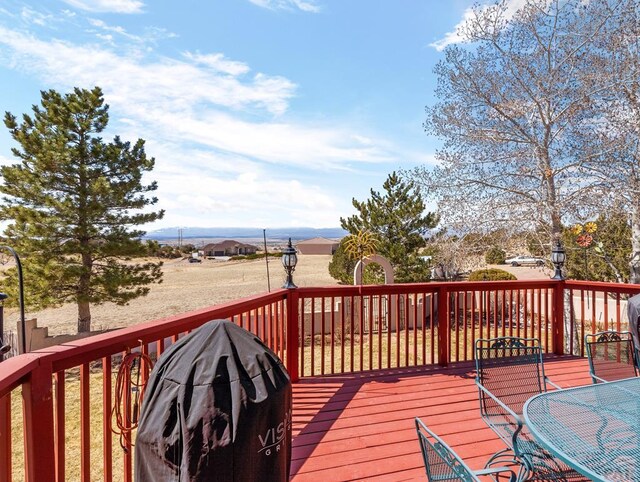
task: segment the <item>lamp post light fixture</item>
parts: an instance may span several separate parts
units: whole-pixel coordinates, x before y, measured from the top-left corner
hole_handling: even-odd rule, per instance
[[[21,261],[18,255],[13,248],[6,246],[0,246],[0,249],[4,249],[10,252],[13,256],[15,260],[18,275],[19,291],[19,307],[20,311],[21,333],[22,338],[21,343],[22,353],[26,353],[26,323],[25,319],[24,296],[23,274]]]
[[[291,238],[289,238],[287,247],[283,248],[282,263],[284,267],[287,274],[287,278],[283,288],[288,289],[293,289],[298,287],[293,283],[292,274],[295,269],[297,262],[297,256],[296,249],[292,245]]]
[[[551,260],[554,265],[555,269],[554,276],[550,279],[559,280],[563,280],[565,279],[562,273],[562,268],[565,262],[566,258],[566,253],[559,238],[557,239],[555,245],[552,250],[551,255]]]

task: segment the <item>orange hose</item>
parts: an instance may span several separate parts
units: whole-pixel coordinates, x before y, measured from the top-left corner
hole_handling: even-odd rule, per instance
[[[134,444],[132,440],[132,432],[138,427],[139,411],[143,398],[146,385],[153,362],[147,354],[141,353],[127,353],[124,357],[117,374],[115,390],[115,402],[112,411],[112,418],[115,418],[115,427],[111,430],[119,436],[121,446],[126,453]],[[135,382],[132,376],[137,367]],[[127,393],[131,391],[131,397],[127,398]],[[143,375],[141,380],[141,371]]]

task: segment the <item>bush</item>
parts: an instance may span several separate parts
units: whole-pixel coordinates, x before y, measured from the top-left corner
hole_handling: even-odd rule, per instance
[[[504,270],[493,268],[491,269],[487,269],[477,270],[471,273],[468,279],[470,281],[489,281],[512,280],[518,279],[512,274]]]
[[[504,264],[505,262],[506,255],[505,251],[496,246],[492,246],[485,254],[485,262],[488,264]]]

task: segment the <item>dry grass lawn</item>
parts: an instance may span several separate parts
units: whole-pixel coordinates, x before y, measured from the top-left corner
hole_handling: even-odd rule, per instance
[[[134,300],[126,306],[118,306],[112,303],[92,307],[92,329],[97,330],[129,326],[257,294],[268,292],[265,260],[248,261],[227,261],[205,260],[201,263],[189,263],[185,260],[167,260],[163,267],[164,276],[161,284],[152,286],[151,291],[148,296]],[[299,255],[298,265],[294,274],[294,282],[299,286],[322,286],[338,284],[328,273],[328,265],[331,259],[331,255]],[[26,313],[27,318],[38,318],[38,326],[48,326],[50,336],[77,332],[77,309],[75,305],[69,304],[58,308]],[[285,272],[279,259],[271,258],[269,264],[271,291],[280,288],[284,282]],[[14,326],[17,315],[15,311],[7,313],[7,328]]]

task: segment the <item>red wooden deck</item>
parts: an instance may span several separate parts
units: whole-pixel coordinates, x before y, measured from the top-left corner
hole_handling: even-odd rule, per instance
[[[458,452],[473,469],[482,468],[489,457],[504,446],[480,418],[477,391],[474,382],[474,365],[467,362],[445,368],[433,367],[394,370],[339,376],[304,378],[294,385],[292,480],[296,482],[311,481],[327,482],[360,480],[383,481],[426,480],[413,420],[417,415]],[[551,380],[563,387],[577,386],[591,383],[586,358],[549,356],[545,358],[545,371]]]

